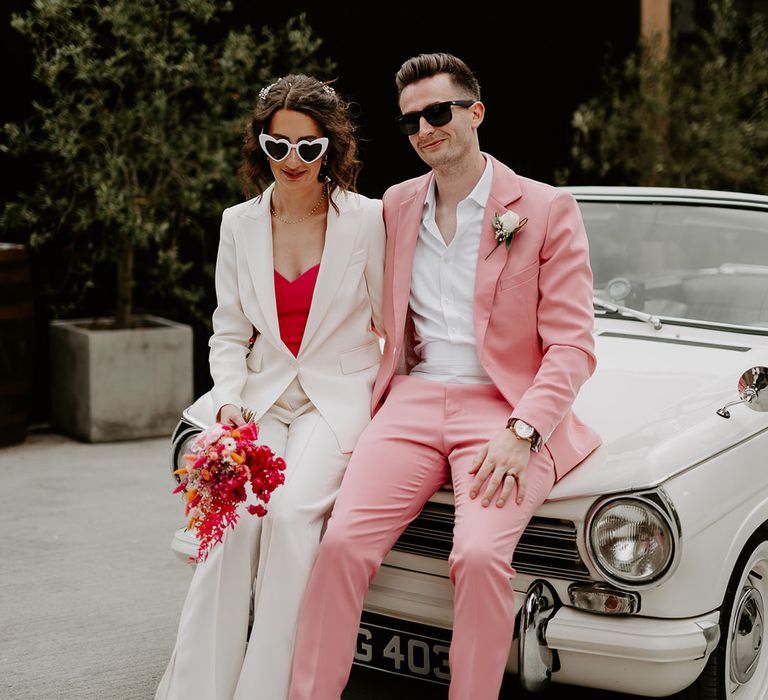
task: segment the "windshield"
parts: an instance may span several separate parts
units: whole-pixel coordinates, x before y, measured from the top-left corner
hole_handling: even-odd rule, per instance
[[[580,206],[590,243],[590,258],[594,276],[595,295],[603,299],[659,316],[768,328],[768,212],[732,208],[683,204],[581,202]]]

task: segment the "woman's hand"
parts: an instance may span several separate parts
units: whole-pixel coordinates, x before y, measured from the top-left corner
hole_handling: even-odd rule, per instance
[[[232,404],[226,404],[220,408],[217,418],[217,421],[223,424],[238,427],[246,424],[241,408]]]

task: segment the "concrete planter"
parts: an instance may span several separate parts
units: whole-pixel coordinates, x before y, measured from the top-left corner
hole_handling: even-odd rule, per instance
[[[88,442],[103,442],[170,435],[183,410],[193,400],[192,331],[190,326],[151,316],[136,318],[141,327],[117,330],[99,326],[93,319],[53,321],[50,327],[51,387],[51,417],[54,427],[64,433]]]

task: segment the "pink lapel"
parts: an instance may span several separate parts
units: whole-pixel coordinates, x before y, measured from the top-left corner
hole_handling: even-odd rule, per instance
[[[393,260],[393,268],[392,293],[397,347],[402,347],[404,328],[410,293],[413,260],[416,244],[418,238],[425,199],[432,175],[428,174],[414,184],[416,190],[415,194],[400,203],[396,227],[396,236]]]
[[[516,174],[506,166],[490,156],[492,161],[493,175],[491,192],[486,206],[477,261],[474,297],[474,318],[475,334],[479,355],[482,348],[493,302],[498,279],[507,261],[508,254],[514,254],[514,247],[508,251],[504,242],[494,250],[497,242],[492,222],[494,214],[502,215],[505,211],[512,210],[509,206],[523,195]]]

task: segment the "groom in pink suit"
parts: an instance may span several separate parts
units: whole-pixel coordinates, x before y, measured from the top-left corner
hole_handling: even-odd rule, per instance
[[[574,415],[570,408],[580,388],[594,370],[592,286],[586,235],[577,205],[569,194],[519,175],[479,149],[478,130],[485,112],[476,78],[462,60],[447,54],[429,54],[406,60],[396,76],[401,114],[397,124],[432,172],[392,187],[384,196],[384,215],[388,236],[382,313],[387,339],[372,399],[375,416],[356,444],[302,604],[289,700],[339,700],[351,668],[363,599],[384,556],[427,499],[446,482],[452,481],[456,513],[449,574],[455,589],[452,644],[450,700],[497,700],[515,626],[511,558],[521,533],[554,484],[601,444],[598,436]]]

